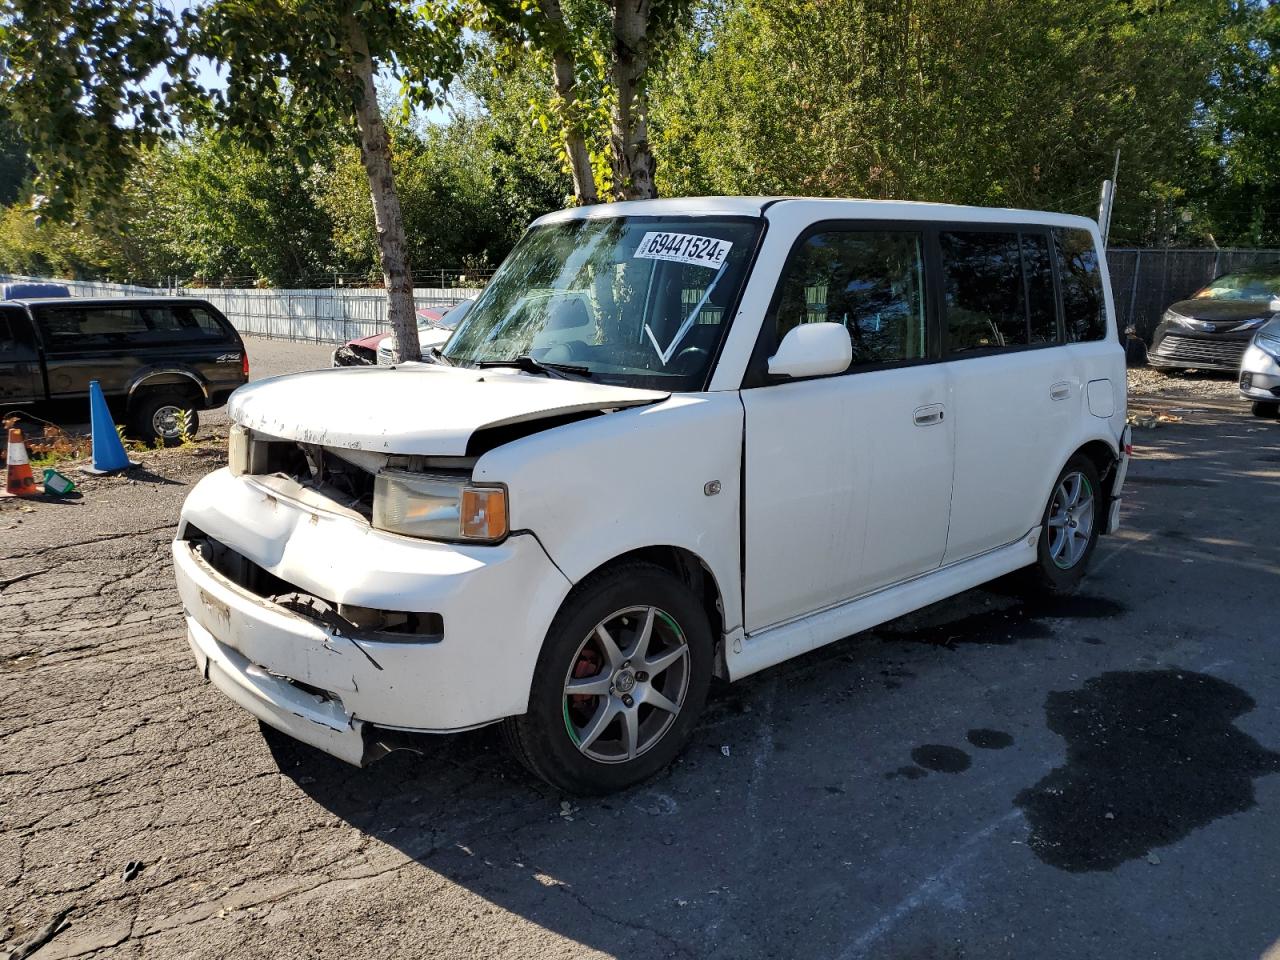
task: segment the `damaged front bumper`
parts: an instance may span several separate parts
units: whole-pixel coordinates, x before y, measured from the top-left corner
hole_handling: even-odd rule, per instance
[[[205,678],[266,724],[353,764],[368,762],[371,727],[428,732],[461,731],[524,712],[534,665],[548,625],[570,585],[531,535],[513,535],[500,545],[480,547],[441,544],[383,533],[340,509],[330,512],[287,498],[247,477],[235,478],[223,469],[201,480],[186,502],[172,553],[192,651]],[[315,611],[389,611],[387,622],[427,625],[416,632],[358,628],[347,619]],[[231,571],[227,556],[256,574],[252,579]],[[220,562],[213,562],[210,545],[216,545]]]

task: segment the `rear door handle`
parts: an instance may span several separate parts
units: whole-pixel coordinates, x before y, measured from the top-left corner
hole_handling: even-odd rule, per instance
[[[926,426],[943,422],[945,413],[943,404],[931,404],[917,408],[914,412],[914,423],[919,426]]]
[[[1050,386],[1050,395],[1053,400],[1061,400],[1068,399],[1071,394],[1071,386],[1069,381],[1060,381]]]

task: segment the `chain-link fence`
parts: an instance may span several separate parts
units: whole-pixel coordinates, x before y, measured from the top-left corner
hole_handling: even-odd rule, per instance
[[[385,291],[376,289],[339,287],[312,289],[147,287],[94,281],[44,280],[68,286],[73,296],[100,297],[151,295],[182,295],[206,299],[224,313],[241,334],[305,341],[339,343],[384,332],[390,329]],[[480,288],[447,287],[443,288],[415,288],[415,307],[443,310],[479,294]],[[32,281],[42,279],[0,275],[0,283]]]

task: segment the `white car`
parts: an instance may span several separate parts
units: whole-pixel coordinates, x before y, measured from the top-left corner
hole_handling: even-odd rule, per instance
[[[356,765],[371,760],[405,731],[444,733],[502,721],[517,754],[535,773],[568,792],[612,791],[646,778],[672,759],[693,731],[713,674],[732,681],[1018,569],[1040,590],[1070,591],[1083,576],[1100,534],[1115,530],[1129,454],[1124,353],[1118,341],[1102,244],[1093,221],[1059,214],[908,203],[810,199],[711,198],[645,201],[559,211],[536,221],[465,316],[437,364],[314,371],[244,386],[232,397],[229,466],[204,478],[186,500],[172,552],[196,665],[216,687],[267,724]]]
[[[1239,386],[1243,397],[1252,402],[1252,411],[1255,416],[1269,418],[1280,416],[1280,299],[1270,302],[1270,308],[1274,315],[1258,329],[1252,338],[1242,357],[1239,374]]]
[[[465,315],[474,301],[468,298],[453,306],[438,319],[419,315],[418,328],[421,354],[426,358],[435,349],[442,347],[447,342],[457,325]],[[390,366],[396,362],[396,342],[394,333],[386,336],[378,343],[376,353],[376,365],[381,366]]]

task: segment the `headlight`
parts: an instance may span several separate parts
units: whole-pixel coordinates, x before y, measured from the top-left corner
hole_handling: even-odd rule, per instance
[[[1268,354],[1279,363],[1280,361],[1280,338],[1275,337],[1268,335],[1255,335],[1254,341],[1254,345]]]
[[[1167,322],[1171,322],[1193,329],[1197,327],[1197,322],[1191,318],[1186,317],[1171,310],[1166,310],[1163,316],[1163,320]]]
[[[507,491],[501,487],[472,485],[452,478],[434,477],[406,471],[384,470],[376,475],[373,509],[373,527],[395,533],[435,540],[495,542],[505,537],[508,531]]]

